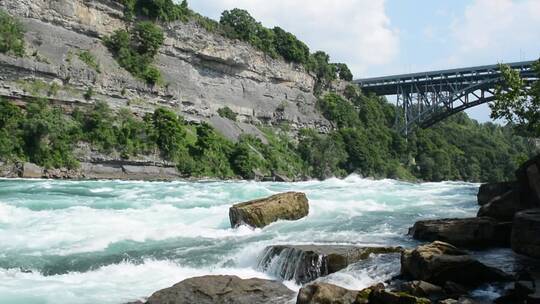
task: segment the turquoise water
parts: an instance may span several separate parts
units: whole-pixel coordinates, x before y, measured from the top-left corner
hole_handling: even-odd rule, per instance
[[[451,182],[414,184],[389,180],[374,181],[351,176],[343,180],[335,179],[294,183],[225,182],[162,182],[11,180],[0,180],[0,303],[71,303],[121,303],[142,298],[189,277],[211,274],[233,274],[245,278],[253,277],[272,278],[272,274],[257,269],[257,259],[266,246],[274,244],[338,244],[412,246],[417,244],[406,235],[408,229],[417,219],[474,216],[477,211],[476,198],[477,184]],[[308,217],[294,222],[281,221],[261,229],[240,228],[231,230],[227,210],[234,203],[292,190],[305,192],[310,200],[310,213]],[[363,288],[399,273],[399,263],[394,260],[371,260],[323,279],[348,288]],[[290,288],[299,289],[292,282],[285,282]]]

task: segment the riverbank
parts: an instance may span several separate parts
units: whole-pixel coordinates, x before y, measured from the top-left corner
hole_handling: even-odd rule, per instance
[[[4,163],[0,162],[0,178],[39,178],[69,180],[118,180],[147,181],[176,181],[180,180],[189,181],[205,180],[205,177],[192,177],[186,176],[179,171],[176,166],[165,163],[149,162],[117,161],[103,162],[80,162],[77,169],[47,169],[32,163]],[[290,182],[294,180],[280,174],[265,175],[256,171],[252,180],[261,181],[267,181]],[[244,180],[244,178],[239,177],[226,179],[229,180]],[[307,176],[304,180],[309,180]]]

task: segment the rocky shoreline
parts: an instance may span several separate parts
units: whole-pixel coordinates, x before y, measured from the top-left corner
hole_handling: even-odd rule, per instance
[[[408,233],[416,240],[430,242],[410,249],[396,248],[320,245],[275,245],[267,247],[259,258],[259,268],[266,270],[272,266],[274,276],[281,281],[291,280],[303,285],[296,297],[294,292],[278,281],[257,279],[241,279],[235,276],[204,276],[185,280],[171,287],[156,292],[139,304],[176,303],[239,303],[353,304],[368,303],[380,304],[477,303],[470,294],[474,289],[485,284],[499,284],[504,292],[494,303],[540,303],[540,272],[536,268],[524,266],[519,272],[511,274],[485,264],[476,259],[468,250],[482,250],[495,247],[512,248],[514,252],[536,259],[540,258],[540,155],[523,164],[516,173],[517,182],[481,185],[478,195],[479,210],[477,218],[428,220],[415,223]],[[301,193],[291,192],[231,206],[231,228],[243,224],[254,227],[262,227],[276,220],[298,220],[308,215],[309,209],[307,198]],[[401,275],[362,290],[351,290],[316,280],[375,255],[400,254]]]
[[[32,163],[27,162],[21,163],[4,163],[0,161],[0,177],[5,178],[37,178],[54,179],[77,180],[134,180],[157,181],[196,180],[200,180],[204,178],[192,178],[181,173],[174,164],[163,162],[141,161],[115,161],[81,162],[79,168],[75,169],[59,168],[61,169],[47,169]],[[286,176],[276,173],[266,176],[258,172],[255,176],[255,181],[290,182],[309,179],[310,178],[298,179],[291,179]]]

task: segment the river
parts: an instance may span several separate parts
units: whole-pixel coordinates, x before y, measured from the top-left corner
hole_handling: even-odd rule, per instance
[[[362,246],[414,246],[419,244],[407,236],[407,229],[420,219],[475,216],[477,211],[476,196],[479,184],[456,182],[428,183],[410,183],[391,180],[368,180],[353,175],[345,179],[291,183],[273,183],[244,181],[160,182],[26,180],[0,179],[0,303],[19,304],[66,303],[123,303],[142,298],[189,277],[211,274],[229,274],[243,277],[273,278],[271,270],[263,271],[257,267],[259,257],[267,245],[284,244],[352,244]],[[232,204],[291,190],[305,192],[310,200],[310,216],[294,222],[281,221],[261,229],[240,228],[231,230],[227,210]],[[399,273],[399,256],[392,258],[375,258],[321,279],[348,288],[359,289],[390,278]],[[510,265],[513,258],[509,251],[501,249],[478,253],[479,257],[493,264]],[[490,286],[476,291],[479,297],[490,298],[496,295]],[[291,289],[300,289],[292,282],[285,282]]]

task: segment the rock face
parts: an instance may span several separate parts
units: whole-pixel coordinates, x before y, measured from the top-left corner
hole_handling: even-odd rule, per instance
[[[315,77],[307,72],[302,66],[271,58],[245,42],[225,38],[221,35],[209,32],[194,22],[176,22],[164,25],[165,42],[156,59],[155,64],[164,78],[165,86],[149,86],[135,78],[119,66],[101,40],[116,30],[128,27],[123,18],[123,7],[118,0],[60,0],[56,1],[2,0],[0,7],[21,21],[26,30],[25,41],[28,55],[22,58],[16,58],[0,54],[0,67],[2,74],[0,81],[0,95],[15,98],[29,97],[35,94],[26,89],[28,83],[37,79],[48,84],[55,82],[61,86],[53,97],[42,92],[41,96],[67,109],[90,104],[95,100],[105,101],[113,108],[127,107],[134,112],[141,114],[152,111],[157,107],[168,107],[180,113],[189,121],[206,121],[231,139],[236,139],[240,134],[247,133],[260,137],[265,135],[255,127],[258,123],[275,124],[286,122],[295,130],[306,127],[325,132],[331,129],[331,124],[315,109],[316,99],[314,95]],[[94,56],[100,67],[99,72],[79,59],[78,53],[88,49]],[[227,106],[239,115],[238,123],[218,116],[217,110]],[[96,94],[93,100],[86,101],[83,95],[90,86]]]
[[[401,260],[401,271],[404,276],[417,280],[423,280],[438,285],[443,285],[447,282],[453,282],[470,287],[474,287],[486,282],[505,281],[510,279],[508,275],[503,272],[485,265],[474,259],[465,252],[447,243],[437,241],[430,244],[424,245],[411,250],[406,250],[402,253]]]
[[[169,288],[158,291],[148,298],[146,304],[184,304],[188,303],[207,304],[252,304],[257,303],[280,304],[286,303],[293,299],[295,293],[279,282],[259,279],[241,279],[235,276],[205,276],[185,280]]]
[[[501,223],[492,218],[486,217],[478,217],[476,218],[430,220],[416,222],[409,232],[415,239],[427,241],[435,241],[437,240],[447,242],[459,247],[476,248],[480,248],[494,246],[509,246],[512,226],[512,222],[505,222]]]
[[[278,220],[297,220],[308,215],[309,209],[308,199],[304,193],[294,192],[289,192],[271,196],[271,197],[255,200],[233,205],[229,210],[230,223],[233,228],[243,224],[260,228],[268,225]]]
[[[518,187],[518,183],[514,181],[515,182],[506,182],[494,183],[482,184],[479,189],[477,196],[478,204],[480,205],[484,205],[490,202],[494,198],[502,195],[506,193],[511,190],[516,190]]]
[[[514,220],[512,232],[512,248],[515,252],[536,258],[540,258],[540,209],[532,209],[517,213]]]
[[[368,258],[372,254],[384,254],[401,252],[401,248],[395,247],[368,247],[346,246],[322,245],[279,245],[267,247],[259,261],[258,267],[266,272],[269,272],[278,277],[285,280],[294,280],[300,284],[308,283],[318,278],[338,271],[345,268],[349,265]]]

